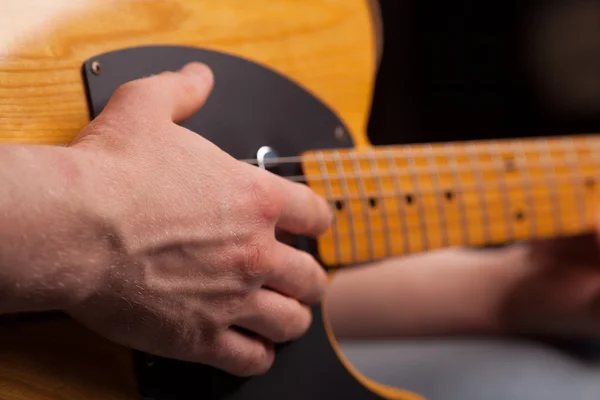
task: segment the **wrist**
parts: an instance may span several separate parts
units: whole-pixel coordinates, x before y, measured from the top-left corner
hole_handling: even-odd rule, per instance
[[[68,308],[90,295],[101,282],[104,272],[111,262],[111,249],[110,231],[103,220],[98,201],[94,196],[93,183],[86,172],[86,159],[77,151],[71,148],[51,146],[15,146],[1,149],[5,174],[0,175],[0,181],[5,184],[0,207],[3,212],[0,216],[0,230],[0,248],[3,256],[0,260],[0,284],[3,293],[0,312],[15,312],[60,310]]]

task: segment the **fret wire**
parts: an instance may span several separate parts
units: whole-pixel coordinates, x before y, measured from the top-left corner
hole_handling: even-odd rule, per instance
[[[521,187],[525,194],[527,204],[529,219],[528,218],[529,236],[531,238],[537,238],[539,234],[537,227],[537,218],[535,214],[535,206],[534,191],[531,174],[528,163],[528,158],[523,148],[521,140],[516,139],[513,143],[511,147],[516,155],[517,160],[516,164],[521,166],[520,171],[521,183]],[[524,175],[521,171],[525,171]]]
[[[479,191],[482,186],[477,184],[471,184],[469,185],[463,184],[457,193],[475,193]],[[422,189],[418,192],[413,192],[418,195],[427,194],[443,194],[444,190],[437,188],[431,189]],[[334,199],[347,200],[357,199],[364,200],[369,198],[362,195],[356,195],[350,194],[346,197],[338,197],[334,196]],[[562,182],[571,189],[572,185],[567,185],[573,181],[570,174],[566,176],[562,176],[562,179],[556,178],[556,182]],[[521,188],[521,183],[507,183],[506,185],[508,189]],[[391,191],[383,191],[382,195],[389,198],[397,195],[396,191]],[[484,184],[483,187],[486,191],[496,187],[496,185],[490,185]],[[548,181],[541,178],[533,180],[531,182],[544,183]]]
[[[384,229],[386,233],[385,238],[385,242],[386,256],[392,254],[392,250],[391,237],[390,231],[388,223],[388,215],[387,208],[385,200],[380,203],[382,204],[376,203],[379,207],[379,213]],[[380,197],[383,192],[383,184],[381,176],[378,173],[379,169],[378,168],[377,162],[373,156],[369,161],[372,170],[374,170],[377,177],[375,181],[377,192]]]
[[[445,145],[446,155],[451,164],[452,174],[452,178],[455,184],[454,192],[459,203],[461,218],[461,222],[463,234],[463,239],[465,244],[471,244],[469,226],[467,219],[468,218],[467,211],[465,204],[464,190],[462,179],[459,172],[456,151],[455,147],[450,144]]]
[[[443,201],[442,196],[434,196],[436,201],[437,209],[442,237],[442,242],[444,246],[447,246],[449,242],[449,234],[447,231],[447,219],[446,208]],[[427,150],[426,152],[428,163],[434,171],[433,175],[433,179],[435,182],[435,186],[441,190],[443,190],[439,174],[439,169],[431,150],[431,145],[424,146]]]
[[[547,178],[550,177],[552,189],[550,202],[551,201],[554,207],[553,218],[552,219],[554,223],[555,231],[554,233],[562,233],[563,231],[561,220],[561,211],[559,195],[557,184],[555,178],[556,171],[552,163],[551,153],[546,141],[540,138],[537,142],[540,149],[540,153],[546,161],[545,165],[544,174]]]
[[[367,241],[369,252],[373,257],[374,251],[374,247],[373,240],[370,234],[371,226],[372,223],[370,214],[368,209],[369,205],[364,203],[366,201],[360,201],[361,208],[365,217],[365,222],[365,230],[368,236]],[[361,179],[357,179],[357,186],[361,195],[364,196],[363,199],[368,199],[368,196],[365,196],[366,190],[363,178],[359,178]],[[353,169],[358,170],[359,174],[362,172],[360,163],[357,158],[353,158],[352,161]]]
[[[405,151],[404,155],[407,162],[413,185],[413,192],[415,193],[420,192],[419,176],[415,168],[415,162],[413,156],[412,145],[407,145],[409,146],[405,146]],[[422,231],[422,244],[423,250],[428,250],[430,246],[429,245],[429,236],[426,227],[426,219],[424,211],[423,202],[418,200],[415,195],[415,201],[418,211],[420,221],[422,221],[425,227]],[[406,153],[409,153],[407,158]]]
[[[399,246],[397,246],[392,249],[392,256],[400,252],[405,254],[410,253],[418,252],[424,250],[416,250],[404,251],[400,250]],[[408,227],[413,231],[418,230],[425,229],[424,225],[416,224]],[[570,235],[562,234],[554,235],[550,234],[546,234],[546,236],[540,236],[545,238],[556,237],[568,236]],[[593,229],[583,228],[578,232],[583,233],[589,233],[593,232]],[[383,231],[379,230],[375,230],[373,235],[383,235]],[[358,237],[360,239],[364,239],[367,237],[365,233],[361,233]],[[426,226],[434,230],[437,224],[431,224],[431,223]],[[358,263],[362,257],[359,254],[353,263]],[[339,235],[342,239],[347,237],[348,235],[343,232]],[[435,246],[428,250],[432,250],[436,248],[446,248],[443,246]],[[505,243],[502,241],[495,240],[495,241],[490,243]],[[469,245],[460,243],[459,242],[458,246],[463,246]],[[341,260],[346,257],[340,255]],[[349,248],[350,247],[345,247],[342,251]],[[575,220],[569,219],[568,221],[577,221]],[[371,256],[375,258],[375,255]]]
[[[491,242],[491,229],[489,221],[489,210],[486,203],[487,203],[485,196],[486,191],[484,186],[482,174],[480,169],[476,168],[476,165],[478,160],[476,159],[477,155],[474,151],[474,149],[472,146],[468,146],[468,152],[469,156],[470,164],[475,167],[474,172],[476,175],[476,185],[481,208],[483,227],[485,234],[486,241],[489,243]]]
[[[546,140],[550,148],[556,148],[560,149],[564,147],[565,138],[570,138],[578,141],[577,145],[585,140],[587,142],[600,140],[599,135],[568,135],[564,137],[526,138],[527,142],[522,144],[528,150],[533,150],[538,148],[537,140],[542,139]],[[295,156],[280,157],[263,160],[266,165],[276,164],[293,163],[315,161],[315,158],[304,155]],[[454,142],[448,142],[457,145],[467,145],[471,144],[475,146],[485,146],[487,140],[470,140],[472,141]],[[347,157],[355,157],[361,159],[361,155],[368,157],[363,152],[354,150],[347,151]],[[404,150],[402,149],[403,145],[397,146],[389,146],[389,151],[393,154],[403,154]],[[260,161],[256,159],[240,159],[239,161],[252,164],[256,164]],[[444,153],[444,149],[437,147],[431,148],[435,155]],[[499,140],[503,143],[509,143],[515,139]],[[327,156],[322,156],[324,162],[332,160]],[[374,146],[376,151],[382,147]],[[379,157],[377,158],[382,160],[385,156]],[[342,157],[343,161],[346,158]]]
[[[496,163],[480,162],[479,167],[475,169],[469,163],[469,167],[457,167],[458,172],[476,173],[476,171],[487,172],[494,172],[498,169],[492,167]],[[329,174],[327,178],[344,178],[348,179],[365,178],[374,178],[376,174],[362,171],[360,174],[339,174],[333,175]],[[316,175],[309,176],[301,175],[296,175],[294,176],[288,176],[284,178],[294,181],[298,181],[302,179],[309,179],[313,180],[324,177]],[[421,167],[415,166],[414,171],[419,174],[433,174],[434,170],[430,167]],[[530,168],[533,167],[548,167],[549,163],[547,162],[541,162],[539,163],[529,163]],[[384,171],[379,173],[379,176],[384,177],[390,177],[390,171]],[[398,172],[397,176],[404,177],[410,177],[411,173],[404,173]],[[553,166],[569,166],[569,163],[560,164],[556,163],[552,163]],[[581,167],[588,165],[586,164],[580,164]]]
[[[342,208],[342,211],[346,213],[348,225],[350,230],[352,234],[351,237],[352,247],[354,250],[352,259],[354,263],[358,258],[357,253],[357,241],[354,230],[354,213],[350,210],[345,209],[347,208]],[[333,151],[333,157],[335,168],[336,173],[343,170],[343,166],[341,158],[338,151]],[[342,191],[342,195],[346,198],[350,197],[350,193],[346,179],[342,177],[339,181]],[[347,206],[350,207],[350,205]]]
[[[599,142],[588,137],[586,142],[590,148],[590,158],[592,159],[593,175],[594,183],[594,188],[599,188],[598,181],[600,177],[600,152],[597,150],[600,150]],[[597,192],[596,197],[594,200],[597,200]]]
[[[504,165],[497,142],[491,141],[489,145],[493,159],[499,166],[503,173],[496,171],[496,175],[498,178],[498,188],[502,197],[502,207],[505,217],[505,228],[506,240],[511,241],[515,239],[514,224],[514,219],[512,218],[510,197],[507,189],[506,180],[506,172],[502,165]]]
[[[580,222],[578,227],[582,227],[586,225],[586,219],[585,215],[587,207],[586,208],[587,203],[585,194],[580,185],[583,185],[584,181],[581,175],[577,169],[578,166],[580,166],[579,158],[578,154],[576,150],[572,139],[567,139],[566,142],[567,142],[568,152],[565,152],[565,158],[571,161],[566,164],[570,165],[571,169],[576,180],[579,181],[579,185],[575,185],[577,193],[573,195],[579,203],[578,212]]]
[[[424,227],[429,227],[436,228],[438,223],[427,221],[427,224],[423,224],[419,222],[412,224],[407,224],[407,228],[412,234],[416,234],[415,230],[421,230],[426,228]],[[542,212],[548,215],[552,214],[553,210],[551,204],[545,203],[543,207],[539,206]],[[373,229],[370,235],[384,235],[385,231],[382,229]],[[503,217],[498,214],[494,214],[490,220],[492,222],[503,220]],[[346,232],[343,230],[338,234],[342,237],[349,236],[351,232]],[[570,220],[578,220],[578,217],[571,213],[567,218]],[[478,207],[479,201],[475,200],[472,202],[467,203],[474,207]],[[396,229],[392,231],[392,235],[401,235],[400,229]],[[360,238],[368,236],[364,233],[353,234]],[[480,221],[474,218],[468,222],[475,224]],[[491,202],[491,204],[500,205],[500,201],[496,202]],[[583,227],[580,231],[585,232],[587,228]],[[391,213],[390,216],[394,217],[397,213]],[[457,224],[453,228],[459,228]]]
[[[400,251],[400,249],[396,248],[395,248],[393,252],[393,255],[399,255],[412,254],[421,252],[420,250],[407,252]],[[544,236],[547,238],[553,238],[567,236],[569,235],[560,234],[558,235],[550,235]],[[367,261],[367,259],[367,258],[358,256],[360,257],[359,258],[356,262]],[[373,257],[368,259],[369,260],[373,260],[381,258],[384,258],[384,256],[375,256]],[[593,229],[587,229],[582,231],[582,233],[589,233],[593,232]],[[348,249],[344,249],[344,252],[343,252],[341,257],[344,258],[344,255],[348,253]],[[499,244],[502,242],[494,242]],[[437,247],[440,248],[442,247]]]
[[[600,147],[598,141],[593,141],[589,137],[587,141],[589,147],[591,148],[590,153],[590,157],[592,160],[592,165],[591,165],[594,169],[594,175],[595,181],[599,180],[600,170],[600,151],[599,153]]]
[[[333,223],[333,228],[334,244],[336,255],[336,264],[341,262],[341,249],[340,236],[337,228],[337,224]],[[324,184],[326,193],[328,199],[333,199],[333,192],[330,179],[326,179]],[[323,159],[318,164],[322,175],[323,174],[328,175],[327,168]],[[319,159],[320,152],[317,152],[317,159]]]
[[[406,252],[410,252],[410,236],[409,231],[407,225],[407,208],[404,202],[403,196],[403,192],[400,185],[399,179],[397,179],[397,175],[398,171],[395,159],[392,153],[388,151],[387,156],[388,166],[393,174],[391,174],[394,187],[394,196],[397,202],[397,207],[400,223],[402,227],[403,238],[403,242],[404,248]]]

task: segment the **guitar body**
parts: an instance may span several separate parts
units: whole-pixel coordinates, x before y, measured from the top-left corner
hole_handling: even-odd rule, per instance
[[[223,0],[132,0],[110,1],[33,0],[21,1],[5,0],[0,7],[0,142],[65,145],[101,110],[111,93],[120,83],[196,60],[205,61],[214,69],[217,83],[205,110],[184,123],[238,158],[255,158],[259,149],[269,146],[282,156],[292,156],[311,149],[368,146],[365,130],[376,66],[376,50],[371,11],[367,0],[261,0],[245,1]],[[241,380],[207,367],[161,359],[151,359],[105,340],[68,319],[12,319],[0,324],[0,399],[126,400],[144,397],[162,399],[328,399],[332,398],[373,399],[418,399],[416,395],[397,389],[384,387],[363,377],[344,360],[327,325],[325,308],[316,307],[314,322],[306,337],[280,348],[275,366],[264,376]]]

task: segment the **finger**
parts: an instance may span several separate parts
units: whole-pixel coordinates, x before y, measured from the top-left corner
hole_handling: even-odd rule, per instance
[[[272,366],[275,357],[273,344],[256,337],[252,337],[233,329],[229,329],[222,334],[218,338],[215,345],[213,359],[208,362],[209,365],[234,375],[239,376],[251,376],[263,374]]]
[[[531,257],[537,261],[542,262],[546,265],[553,265],[561,269],[565,266],[597,264],[600,260],[600,247],[598,242],[594,235],[588,234],[583,235],[535,241],[531,242]]]
[[[309,305],[317,303],[324,294],[327,282],[327,276],[325,271],[320,264],[316,261],[314,257],[307,253],[282,243],[277,242],[272,251],[268,263],[270,264],[269,273],[264,282],[264,286]]]
[[[330,227],[333,217],[332,210],[326,201],[307,186],[301,183],[293,182],[277,176],[277,180],[282,198],[281,201],[282,206],[277,222],[277,227],[291,233],[310,236],[317,236],[323,233]]]
[[[204,105],[212,89],[214,82],[214,77],[209,67],[200,63],[189,63],[178,71],[174,72],[169,71],[148,77],[128,82],[117,89],[107,104],[103,113],[114,112],[124,112],[130,115],[143,115],[168,119],[174,122],[179,122],[190,117]]]
[[[304,334],[310,326],[312,320],[312,316],[310,310],[307,306],[300,304],[297,300],[267,289],[261,289],[254,294],[248,301],[243,315],[234,321],[235,325],[255,333],[273,342],[282,343],[296,339]]]

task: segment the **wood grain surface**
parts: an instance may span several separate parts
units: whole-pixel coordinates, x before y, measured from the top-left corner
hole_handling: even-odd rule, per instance
[[[364,132],[370,103],[375,64],[375,43],[368,2],[364,0],[254,0],[250,1],[228,0],[3,0],[0,4],[0,142],[63,145],[69,143],[89,120],[81,73],[82,62],[97,54],[127,47],[153,44],[197,46],[231,53],[267,65],[307,88],[338,112],[350,127],[358,145],[368,144]],[[120,400],[137,398],[129,351],[106,341],[68,320],[51,322],[0,325],[0,400]]]

